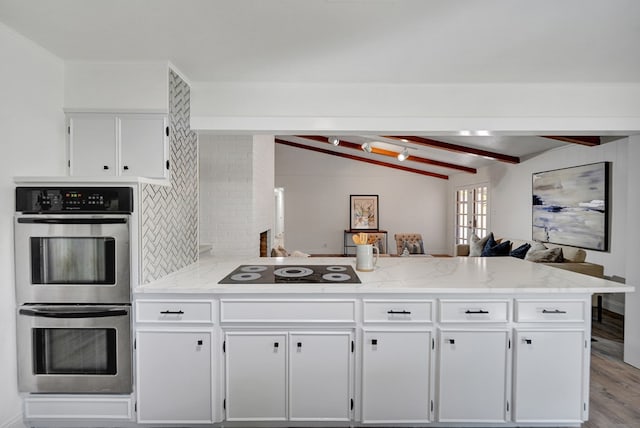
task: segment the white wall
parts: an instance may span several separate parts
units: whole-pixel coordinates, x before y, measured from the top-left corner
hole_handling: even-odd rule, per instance
[[[3,154],[0,158],[0,244],[0,345],[0,426],[5,427],[21,426],[21,405],[17,390],[15,319],[16,315],[13,273],[13,246],[14,176],[39,175],[65,175],[65,166],[63,98],[64,67],[62,61],[0,23],[0,51],[2,55],[2,65],[0,69],[0,127],[2,131],[1,145]]]
[[[274,186],[273,172],[274,168],[274,159],[273,136],[227,136],[199,135],[200,175],[200,243],[212,244],[212,253],[218,255],[259,256],[259,233],[273,228],[275,213],[273,192]]]
[[[394,233],[413,232],[422,234],[427,252],[436,253],[447,252],[446,230],[442,225],[446,223],[448,185],[446,180],[432,178],[287,146],[276,144],[276,187],[285,188],[285,248],[290,252],[297,250],[313,254],[341,254],[343,250],[343,231],[349,228],[349,194],[379,194],[379,228],[388,231],[390,253],[395,254]]]
[[[65,67],[64,106],[66,110],[131,111],[168,112],[169,62],[79,62],[67,61]]]
[[[640,368],[640,264],[638,260],[637,244],[640,239],[640,222],[636,221],[640,209],[640,193],[637,188],[640,181],[640,169],[636,166],[640,164],[640,136],[636,135],[629,138],[627,158],[629,164],[628,173],[628,185],[626,195],[621,193],[620,197],[626,197],[628,222],[625,231],[628,241],[626,256],[626,275],[627,283],[636,287],[636,292],[627,294],[625,304],[625,326],[624,361]]]
[[[239,131],[278,133],[322,132],[348,132],[382,131],[387,132],[448,132],[462,130],[483,130],[502,131],[507,133],[541,131],[623,131],[640,129],[640,84],[580,84],[574,83],[536,84],[424,84],[420,85],[380,84],[321,84],[267,83],[213,83],[197,82],[192,85],[191,125],[193,129],[232,133]]]
[[[566,146],[547,152],[516,165],[497,164],[489,168],[480,169],[476,176],[458,175],[451,178],[452,189],[458,186],[488,181],[490,188],[491,229],[497,236],[525,239],[531,239],[531,204],[532,196],[531,187],[532,173],[605,161],[611,162],[610,250],[605,252],[587,250],[587,261],[605,265],[605,275],[626,277],[626,259],[627,249],[633,247],[632,240],[628,240],[627,217],[627,196],[628,186],[634,183],[628,179],[628,138],[624,138],[596,147]],[[606,308],[622,313],[623,305],[623,295],[606,295],[604,303]],[[449,206],[453,213],[453,201]],[[450,238],[452,243],[454,238],[452,234]]]

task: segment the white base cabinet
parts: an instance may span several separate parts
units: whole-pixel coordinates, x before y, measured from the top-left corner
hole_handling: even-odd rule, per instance
[[[403,331],[367,330],[363,333],[362,354],[362,421],[366,423],[424,423],[430,421],[433,404],[431,396],[432,331]]]
[[[584,397],[585,379],[585,355],[589,346],[583,330],[518,330],[515,336],[515,387],[514,418],[516,422],[581,422],[588,406]]]
[[[240,332],[225,332],[226,392],[225,404],[227,421],[350,421],[353,403],[351,394],[353,370],[352,347],[352,335],[351,331],[339,332],[275,332],[244,331]]]
[[[462,331],[440,330],[440,338],[438,404],[439,422],[488,423],[506,422],[509,409],[509,397],[508,379],[510,366],[508,357],[510,335],[508,331],[474,330]]]
[[[139,423],[213,423],[212,407],[213,403],[212,393],[213,367],[212,348],[213,336],[210,330],[181,330],[167,331],[139,330],[136,335],[137,351],[137,383],[138,401],[137,405],[138,419]]]

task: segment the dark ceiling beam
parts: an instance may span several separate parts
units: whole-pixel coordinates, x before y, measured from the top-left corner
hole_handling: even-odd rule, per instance
[[[477,174],[477,169],[473,168],[441,161],[410,155],[407,161],[415,162],[464,172],[473,174]],[[372,153],[386,156],[396,158],[398,153],[389,150],[385,150],[380,148],[372,147]],[[350,142],[343,138],[340,138],[340,146],[356,150],[361,151],[361,145],[356,143]],[[298,138],[308,139],[324,143],[329,143],[328,138],[329,137],[312,135],[299,135]]]
[[[601,145],[601,140],[599,136],[541,136],[544,138],[556,140],[574,144],[577,144],[592,147]]]
[[[512,164],[516,164],[520,163],[519,157],[510,156],[494,152],[462,146],[444,142],[434,140],[427,138],[415,136],[385,136],[384,138],[403,140],[407,140],[407,142],[415,144],[459,153],[475,155],[490,159]]]
[[[373,159],[356,156],[340,152],[333,151],[316,147],[288,141],[277,138],[275,140],[276,144],[280,144],[330,155],[380,166],[399,170],[416,174],[433,177],[441,179],[448,180],[449,176],[416,169],[380,161]]]

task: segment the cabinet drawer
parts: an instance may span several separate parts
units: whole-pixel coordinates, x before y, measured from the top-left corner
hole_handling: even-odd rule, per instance
[[[440,300],[440,322],[480,322],[507,322],[509,311],[509,300]]]
[[[429,323],[433,321],[433,301],[425,300],[363,300],[364,316],[364,322],[383,322],[400,323],[404,322],[425,323]]]
[[[515,313],[515,322],[583,322],[585,319],[585,302],[581,300],[516,300]]]
[[[164,323],[213,323],[213,302],[201,300],[194,301],[186,300],[145,300],[136,302],[136,322]]]
[[[271,300],[223,299],[221,303],[221,322],[279,322],[330,322],[351,323],[355,322],[355,301],[351,300],[295,300],[275,299]]]

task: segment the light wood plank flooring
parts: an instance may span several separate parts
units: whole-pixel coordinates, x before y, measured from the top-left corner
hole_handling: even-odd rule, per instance
[[[592,325],[592,336],[595,340],[591,345],[590,415],[589,420],[583,424],[583,428],[640,428],[640,370],[622,362],[623,348],[623,331],[624,321],[623,316],[604,310],[602,324],[594,321]]]

